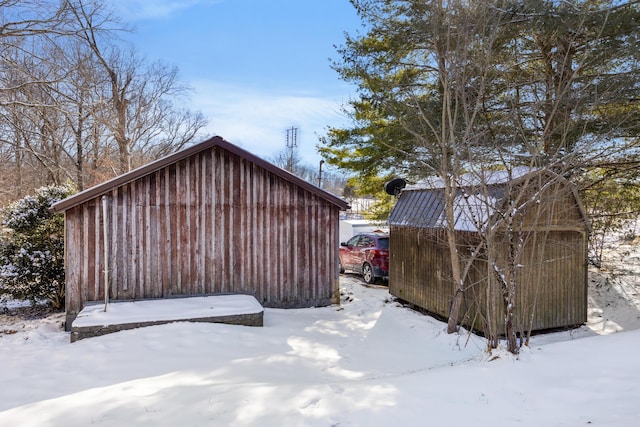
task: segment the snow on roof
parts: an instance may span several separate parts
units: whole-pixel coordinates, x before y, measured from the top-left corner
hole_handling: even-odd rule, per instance
[[[484,170],[466,173],[457,177],[457,187],[469,187],[481,185],[491,185],[504,184],[512,180],[520,178],[530,173],[538,171],[539,170],[528,166],[520,166],[509,170]],[[430,177],[406,186],[403,191],[412,191],[430,189],[439,189],[445,187],[444,180],[440,177]]]
[[[421,228],[444,228],[447,224],[445,209],[444,189],[439,188],[434,189],[426,189],[422,191],[403,191],[389,218],[389,225],[405,226]],[[465,191],[459,188],[454,199],[454,213],[455,229],[462,231],[478,231],[483,230],[494,213],[497,205],[502,198],[503,190],[500,186],[488,187],[482,191]]]
[[[508,171],[504,170],[497,171],[493,170],[472,172],[456,177],[456,195],[454,199],[454,215],[455,229],[461,231],[480,231],[484,230],[497,209],[500,202],[503,198],[505,185],[509,182],[541,170],[522,165]],[[444,186],[444,179],[431,177],[408,186],[401,192],[400,197],[389,217],[389,224],[393,225],[423,228],[445,228],[447,224],[445,209]]]

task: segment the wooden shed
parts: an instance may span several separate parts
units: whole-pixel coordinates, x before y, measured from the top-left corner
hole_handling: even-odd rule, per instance
[[[500,293],[500,274],[512,264],[517,279],[515,317],[517,331],[534,331],[576,326],[585,323],[587,316],[587,250],[589,225],[575,188],[569,181],[551,171],[534,171],[523,168],[511,174],[496,171],[488,178],[480,180],[472,177],[463,178],[454,199],[456,245],[464,265],[470,265],[464,284],[463,324],[483,332],[487,325],[495,325],[500,332],[504,327],[504,305]],[[444,187],[434,183],[409,186],[403,190],[390,216],[390,293],[444,319],[448,317],[453,295],[451,261],[445,226]],[[505,218],[507,210],[512,213],[512,232],[507,233]]]
[[[51,210],[65,213],[65,252],[67,329],[87,302],[103,299],[107,280],[110,300],[137,300],[189,295],[246,294],[254,296],[263,306],[289,308],[329,305],[338,298],[338,235],[339,213],[348,207],[347,202],[293,175],[218,137],[206,141],[151,163],[54,204]]]

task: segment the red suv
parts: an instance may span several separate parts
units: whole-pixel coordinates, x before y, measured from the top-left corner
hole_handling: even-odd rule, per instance
[[[339,264],[340,273],[347,271],[351,271],[362,275],[366,283],[370,284],[381,278],[388,278],[389,266],[389,234],[378,232],[356,234],[348,242],[342,242],[339,250],[340,266]]]

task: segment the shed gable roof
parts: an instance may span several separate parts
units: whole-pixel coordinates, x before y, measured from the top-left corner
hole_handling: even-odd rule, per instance
[[[116,188],[153,173],[175,163],[206,150],[217,146],[261,167],[287,181],[312,193],[346,211],[349,205],[346,201],[306,181],[225,140],[221,137],[215,136],[205,141],[157,160],[76,194],[70,197],[53,204],[51,208],[51,212],[63,212],[87,201],[103,195]]]
[[[444,189],[438,188],[434,189],[415,189],[403,191],[400,198],[391,213],[388,221],[390,225],[394,225],[421,228],[445,228],[446,224]],[[470,192],[466,189],[458,189],[454,202],[454,211],[455,230],[476,231],[482,228],[493,214],[504,192],[504,185],[489,185],[487,189],[488,194],[481,194],[477,192]]]
[[[588,221],[574,185],[561,176],[549,171],[539,171],[526,168],[516,168],[511,175],[503,172],[490,173],[481,179],[470,174],[462,176],[460,180],[461,185],[457,188],[454,200],[454,228],[459,231],[482,231],[493,217],[504,202],[504,195],[508,185],[521,184],[525,178],[540,174],[547,177],[549,181],[554,180],[570,187],[575,203],[586,228],[590,228]],[[405,187],[391,213],[388,221],[390,225],[420,228],[444,228],[447,224],[445,209],[444,185],[441,180],[423,182]]]

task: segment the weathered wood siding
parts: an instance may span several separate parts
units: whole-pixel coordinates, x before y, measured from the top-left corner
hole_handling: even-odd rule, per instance
[[[517,282],[520,286],[517,292],[516,313],[521,325],[521,330],[539,330],[580,325],[587,320],[587,232],[567,231],[529,232],[522,238],[524,242],[522,253],[518,260],[520,267],[518,271]],[[506,245],[502,253],[506,253]]]
[[[584,231],[588,228],[579,206],[576,193],[570,186],[558,180],[544,181],[544,175],[531,182],[527,187],[517,186],[511,191],[518,196],[518,204],[521,208],[522,215],[515,218],[516,223],[522,224],[523,229],[539,231],[548,230],[567,230]]]
[[[524,187],[517,187],[513,193],[520,199],[515,202],[521,214],[514,218],[514,229],[521,233],[515,237],[522,247],[516,262],[518,266],[517,275],[516,328],[522,331],[574,326],[584,323],[587,318],[587,232],[588,228],[572,188],[561,182],[545,182],[542,176],[538,181],[527,182]],[[419,228],[392,224],[390,238],[390,293],[438,316],[448,317],[453,294],[450,259],[445,230],[427,227]],[[482,331],[489,317],[501,331],[504,327],[504,312],[500,297],[501,291],[494,272],[490,270],[485,258],[474,261],[465,282],[464,324]],[[510,264],[505,255],[510,252],[503,224],[498,229],[493,243],[498,265],[505,269]],[[458,252],[463,257],[468,256],[482,237],[478,232],[457,231]],[[488,305],[487,295],[495,299]]]
[[[587,237],[586,232],[568,231],[529,232],[523,237],[524,245],[519,261],[517,298],[515,314],[518,330],[539,330],[580,325],[587,320],[587,264],[586,253]],[[444,230],[418,230],[406,227],[392,226],[390,242],[390,270],[389,287],[390,293],[439,317],[447,318],[453,296],[450,259]],[[483,332],[488,314],[487,305],[487,286],[490,279],[492,286],[499,286],[494,276],[489,274],[487,261],[475,259],[465,282],[465,301],[462,312],[464,325]],[[458,232],[461,254],[479,240],[468,232]],[[503,311],[496,311],[496,323],[500,331],[504,328]],[[506,243],[500,243],[496,253],[506,253]],[[499,308],[503,301],[497,299],[490,306]],[[505,266],[505,260],[498,261]]]
[[[239,156],[216,146],[113,189],[105,195],[109,213],[103,218],[101,198],[97,197],[66,211],[66,298],[68,318],[77,314],[84,302],[104,299],[104,268],[110,272],[110,299],[162,298],[177,295],[192,295],[226,293],[251,294],[266,307],[304,307],[328,305],[337,292],[338,221],[339,207]],[[108,261],[103,256],[104,235],[102,229],[105,219],[108,227]]]
[[[389,290],[391,294],[440,316],[447,316],[451,299],[451,270],[446,246],[446,242],[436,230],[391,226],[390,231],[389,268]]]
[[[391,294],[426,310],[433,314],[444,318],[448,317],[453,295],[453,286],[449,250],[445,231],[441,229],[418,229],[411,227],[390,226],[390,268],[389,289]],[[469,294],[473,292],[482,293],[481,287],[486,287],[486,263],[478,260],[474,262],[468,273],[465,288]],[[460,243],[459,252],[463,254],[478,241],[478,237],[475,233],[465,232],[459,232],[458,236]],[[468,302],[466,312],[472,308]]]

